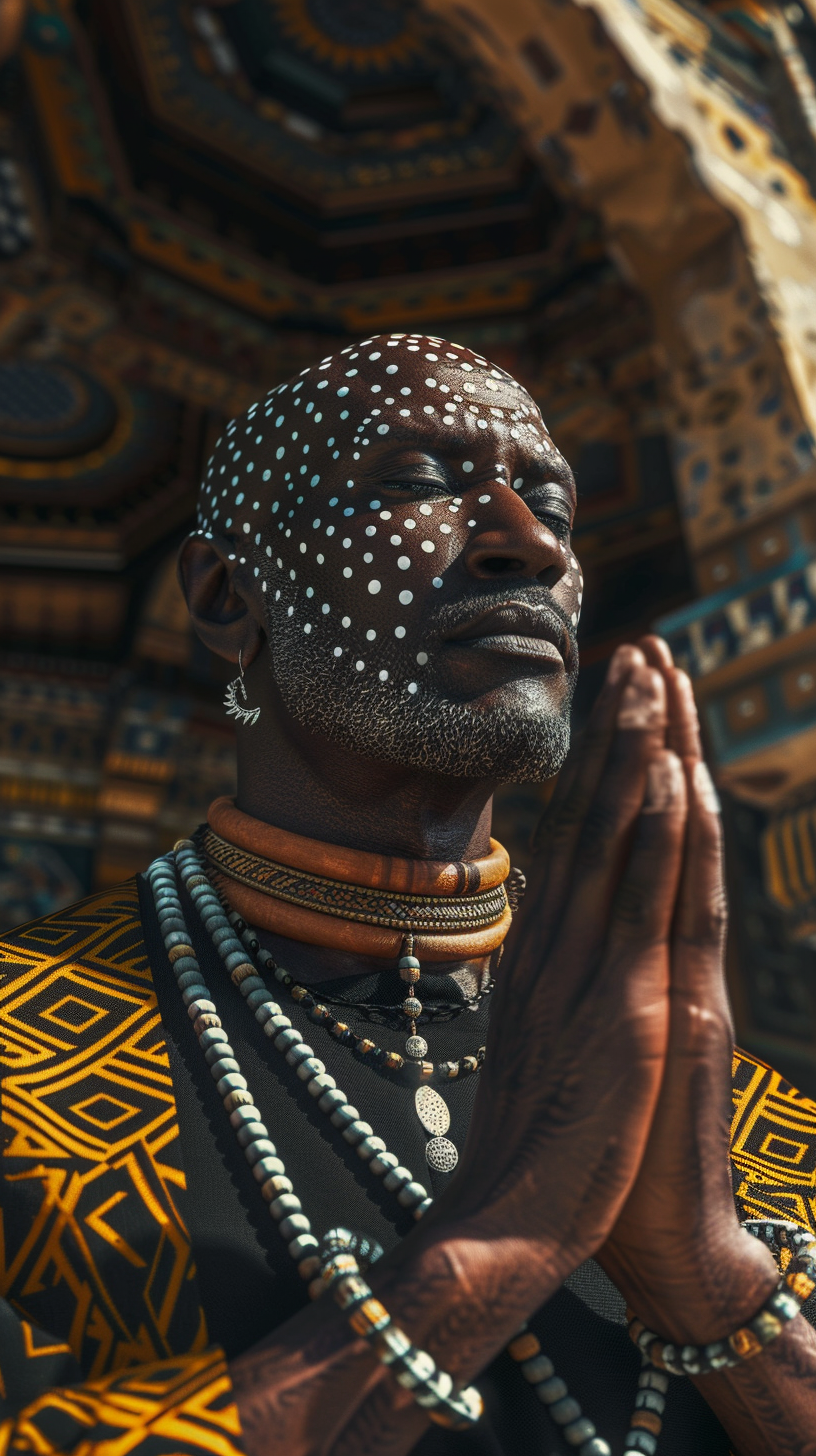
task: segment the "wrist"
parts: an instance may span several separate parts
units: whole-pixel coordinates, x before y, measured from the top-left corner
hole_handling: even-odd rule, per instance
[[[565,1275],[557,1270],[556,1260],[544,1246],[528,1247],[526,1241],[491,1235],[473,1220],[425,1222],[384,1261],[370,1270],[370,1282],[394,1319],[458,1381],[470,1381],[504,1348],[521,1326],[559,1287]]]
[[[677,1260],[662,1272],[638,1281],[638,1289],[625,1289],[629,1305],[646,1325],[665,1338],[679,1344],[703,1345],[729,1337],[755,1316],[779,1284],[779,1272],[770,1251],[744,1230],[738,1229],[719,1249],[706,1249],[692,1260]]]

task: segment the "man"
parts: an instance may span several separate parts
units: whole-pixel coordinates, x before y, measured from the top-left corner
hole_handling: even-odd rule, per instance
[[[722,969],[723,899],[717,802],[702,760],[691,687],[657,639],[618,650],[581,746],[562,772],[523,902],[507,941],[506,862],[489,836],[491,791],[502,780],[545,780],[565,761],[583,578],[570,546],[575,484],[527,393],[476,353],[435,338],[394,333],[347,348],[273,391],[219,440],[202,488],[198,528],[181,550],[181,577],[197,633],[239,670],[226,702],[238,722],[238,800],[214,804],[206,828],[139,880],[6,938],[3,1382],[9,1449],[342,1453],[618,1453],[816,1454],[816,1335],[803,1317],[769,1318],[779,1274],[770,1250],[739,1219],[783,1220],[812,1230],[816,1109],[755,1060],[737,1053],[729,1177],[732,1036]],[[682,1379],[663,1373],[674,1347],[717,1345],[732,1334],[743,1360]],[[339,1276],[321,1236],[339,1225],[364,1237],[351,1246],[376,1300],[341,1309],[358,1275]],[[648,1367],[626,1331],[626,1304],[652,1333]],[[762,1342],[745,1329],[762,1310]]]

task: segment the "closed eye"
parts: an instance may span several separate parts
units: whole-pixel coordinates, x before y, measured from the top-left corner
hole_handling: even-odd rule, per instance
[[[522,497],[530,510],[536,517],[547,522],[559,537],[568,536],[572,527],[573,515],[573,501],[568,491],[561,484],[554,482],[547,482],[522,493]]]
[[[447,481],[437,478],[419,477],[417,478],[406,478],[381,481],[378,488],[382,490],[398,492],[417,496],[432,495],[450,496],[454,494],[453,488]]]

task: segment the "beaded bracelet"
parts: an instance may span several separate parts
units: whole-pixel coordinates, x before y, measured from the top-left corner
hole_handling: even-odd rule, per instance
[[[736,1367],[757,1355],[781,1334],[786,1324],[794,1318],[816,1287],[816,1240],[811,1232],[796,1224],[782,1220],[751,1220],[744,1221],[742,1227],[768,1245],[782,1264],[784,1271],[776,1288],[753,1318],[728,1337],[700,1347],[688,1344],[680,1347],[649,1330],[631,1311],[627,1311],[629,1336],[653,1365],[674,1375],[697,1376]]]
[[[335,1228],[321,1239],[320,1277],[348,1318],[351,1329],[371,1345],[382,1362],[393,1370],[397,1380],[427,1412],[432,1421],[449,1429],[468,1430],[481,1418],[483,1407],[482,1397],[474,1386],[455,1392],[452,1377],[438,1368],[430,1355],[416,1347],[392,1319],[362,1276],[358,1255],[364,1259],[368,1250],[363,1250],[358,1236],[343,1228]],[[367,1261],[374,1262],[370,1252]]]

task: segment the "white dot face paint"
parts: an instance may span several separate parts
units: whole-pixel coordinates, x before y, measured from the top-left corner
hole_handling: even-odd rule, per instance
[[[510,415],[524,439],[526,454],[545,438],[533,403],[507,376],[464,348],[419,334],[376,336],[324,360],[319,369],[304,369],[297,380],[268,392],[264,403],[228,427],[207,468],[207,490],[200,525],[241,540],[259,591],[267,591],[274,622],[289,621],[313,664],[330,664],[334,683],[362,675],[366,694],[375,689],[403,702],[417,691],[412,673],[430,663],[422,642],[429,596],[447,585],[454,597],[462,566],[457,564],[476,523],[458,512],[463,500],[434,490],[423,499],[391,496],[392,485],[375,485],[377,460],[399,450],[407,426],[422,444],[438,448],[456,422],[472,442],[469,459],[461,463],[463,486],[498,479],[510,484]],[[254,481],[259,499],[246,501],[240,487]],[[563,585],[572,594],[566,614],[577,605],[574,581]],[[478,503],[500,505],[500,496],[483,494]],[[353,458],[360,462],[354,480],[345,481]],[[282,553],[274,565],[270,537]],[[342,620],[345,649],[336,642]],[[412,590],[399,590],[408,575]],[[522,488],[522,473],[512,483]]]

